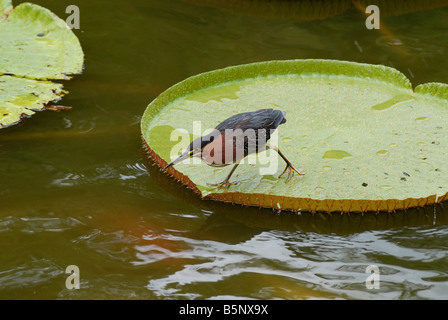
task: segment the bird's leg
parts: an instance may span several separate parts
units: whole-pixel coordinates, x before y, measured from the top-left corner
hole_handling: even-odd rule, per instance
[[[238,183],[230,183],[229,180],[231,176],[236,169],[239,164],[240,163],[236,163],[234,167],[232,169],[228,175],[225,179],[225,180],[219,183],[215,184],[209,184],[208,182],[208,185],[213,186],[218,186],[218,190],[219,190],[225,186],[225,192],[227,192],[228,187],[231,185],[235,185]]]
[[[284,170],[281,175],[277,178],[281,178],[288,170],[288,176],[286,182],[286,183],[290,181],[291,178],[294,173],[294,171],[298,173],[299,175],[303,175],[306,173],[302,173],[295,169],[291,163],[282,153],[276,146],[266,146],[266,149],[271,149],[276,151],[283,159],[286,163],[286,166]]]

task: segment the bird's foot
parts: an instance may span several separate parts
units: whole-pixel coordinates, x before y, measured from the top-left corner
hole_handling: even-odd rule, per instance
[[[277,178],[281,178],[288,170],[288,175],[287,179],[285,183],[288,183],[295,172],[299,174],[300,175],[305,175],[305,173],[300,172],[296,169],[293,166],[290,162],[287,162],[287,164],[284,170],[281,175]]]
[[[239,183],[237,182],[229,182],[228,178],[227,180],[226,178],[225,180],[219,183],[214,184],[208,183],[207,184],[207,185],[212,186],[216,186],[218,191],[219,190],[222,189],[224,186],[225,188],[225,192],[227,192],[229,186],[233,185],[237,185]]]

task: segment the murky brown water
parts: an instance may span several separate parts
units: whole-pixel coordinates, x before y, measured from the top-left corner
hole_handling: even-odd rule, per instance
[[[323,298],[374,299],[448,299],[448,217],[446,205],[390,214],[340,215],[281,213],[203,201],[159,171],[141,150],[139,121],[148,103],[165,89],[188,76],[226,66],[265,60],[301,58],[322,58],[346,60],[394,66],[408,76],[414,85],[432,81],[448,83],[448,36],[448,7],[382,18],[385,27],[380,31],[365,29],[365,16],[353,7],[331,18],[309,21],[291,18],[269,18],[230,12],[181,1],[127,1],[76,1],[81,13],[81,30],[76,30],[86,55],[85,72],[64,85],[71,92],[59,103],[74,107],[70,112],[40,112],[20,126],[0,130],[0,298],[49,299],[63,298],[88,299],[279,298],[284,299]],[[77,265],[80,270],[80,290],[68,290],[65,285],[67,265]],[[366,289],[367,265],[377,265],[380,270],[380,289]],[[46,0],[37,2],[65,18],[65,8],[74,1]]]

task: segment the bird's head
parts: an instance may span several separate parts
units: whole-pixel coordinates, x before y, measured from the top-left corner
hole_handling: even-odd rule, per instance
[[[193,157],[201,157],[202,153],[202,149],[208,144],[212,142],[216,136],[220,134],[219,131],[214,130],[213,132],[207,135],[200,137],[196,139],[192,142],[190,144],[187,148],[185,152],[173,161],[166,165],[163,169],[164,170],[165,170],[174,165],[181,162],[186,159]]]

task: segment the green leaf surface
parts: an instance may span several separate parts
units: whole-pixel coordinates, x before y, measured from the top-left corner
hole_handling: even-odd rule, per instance
[[[33,110],[41,110],[45,104],[60,98],[64,92],[62,89],[62,84],[59,84],[48,81],[39,81],[23,78],[19,78],[12,76],[4,75],[0,77],[0,126],[6,126],[10,124],[18,122],[23,114],[30,116],[35,113]]]
[[[0,19],[5,15],[12,9],[12,5],[11,0],[0,0]]]
[[[68,75],[82,72],[83,56],[81,47],[77,38],[67,26],[65,22],[46,9],[30,3],[24,3],[13,9],[6,19],[0,22],[0,73],[9,74],[36,79],[69,79]]]
[[[64,21],[45,8],[29,3],[24,3],[13,9],[10,0],[0,0],[0,53],[0,128],[11,125],[19,121],[22,115],[30,115],[35,113],[31,110],[42,110],[47,103],[58,99],[65,93],[62,89],[62,85],[52,83],[46,80],[62,80],[69,79],[70,75],[80,73],[82,69],[84,56],[78,39],[68,27]]]
[[[266,62],[226,68],[194,76],[168,89],[149,105],[142,119],[142,133],[152,157],[162,166],[169,162],[173,148],[179,146],[175,134],[170,142],[171,132],[175,129],[187,130],[191,136],[180,143],[184,150],[192,138],[199,136],[201,131],[193,132],[193,121],[201,121],[201,130],[213,128],[220,122],[237,113],[267,108],[285,110],[287,122],[278,128],[278,139],[270,143],[277,145],[298,170],[305,172],[304,176],[294,176],[288,184],[285,177],[277,178],[284,168],[283,160],[269,151],[259,154],[256,164],[247,163],[240,165],[230,180],[240,182],[235,186],[231,186],[227,192],[219,191],[207,184],[223,181],[232,167],[210,167],[200,161],[196,164],[185,160],[169,172],[205,198],[283,209],[322,211],[342,211],[395,210],[444,200],[448,191],[448,172],[445,167],[448,150],[448,104],[447,85],[434,83],[418,86],[414,93],[410,82],[401,72],[389,67],[340,61],[318,60],[291,60]],[[275,172],[265,175],[258,169],[274,163],[278,161]]]

